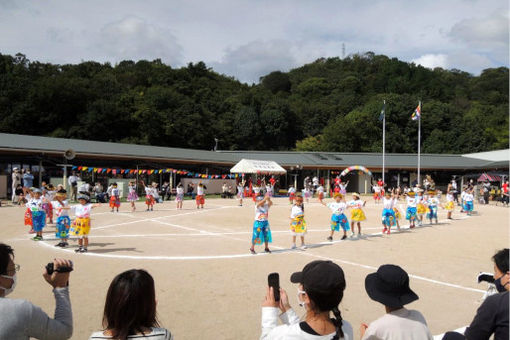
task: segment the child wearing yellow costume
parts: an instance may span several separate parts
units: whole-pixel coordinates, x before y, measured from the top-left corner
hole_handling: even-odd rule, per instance
[[[301,249],[306,249],[304,238],[307,232],[306,222],[304,219],[304,208],[303,197],[300,195],[296,195],[295,197],[290,216],[290,226],[292,237],[292,241],[293,243],[291,248],[296,250],[296,237],[300,235],[301,243]]]
[[[346,204],[351,209],[351,233],[352,231],[351,237],[355,237],[354,224],[357,223],[358,229],[358,236],[362,238],[361,227],[361,223],[359,222],[366,220],[365,212],[361,208],[366,205],[366,201],[360,201],[360,194],[356,193],[352,193],[353,199]]]

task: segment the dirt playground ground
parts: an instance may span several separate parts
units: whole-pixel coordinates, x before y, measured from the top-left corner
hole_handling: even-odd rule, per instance
[[[155,279],[159,318],[162,326],[168,328],[177,339],[258,339],[260,335],[260,306],[265,293],[268,272],[280,272],[281,287],[287,290],[292,305],[299,315],[304,314],[296,301],[296,288],[289,279],[292,272],[300,270],[308,262],[319,259],[331,259],[342,267],[346,275],[347,287],[340,307],[344,319],[350,322],[358,340],[360,323],[373,321],[384,313],[383,306],[369,299],[364,288],[364,277],[384,263],[400,264],[411,276],[410,286],[421,298],[408,306],[423,313],[434,335],[468,325],[472,319],[486,289],[486,285],[475,282],[479,271],[493,272],[491,257],[496,251],[509,245],[509,209],[504,207],[475,205],[476,215],[467,218],[456,206],[453,220],[446,220],[446,211],[439,209],[439,225],[429,225],[388,235],[381,235],[380,216],[382,208],[367,197],[366,215],[368,219],[362,225],[367,238],[340,241],[337,233],[333,243],[327,241],[330,211],[313,199],[304,207],[309,230],[306,240],[311,247],[305,250],[290,250],[291,240],[288,227],[290,207],[287,199],[275,198],[269,219],[273,235],[272,254],[264,254],[262,246],[257,247],[258,255],[249,254],[255,205],[247,200],[242,208],[234,199],[208,199],[204,210],[197,210],[193,201],[185,201],[183,210],[176,210],[174,201],[155,205],[155,212],[146,212],[142,202],[137,203],[138,211],[131,213],[127,203],[122,204],[120,213],[111,213],[106,204],[93,210],[89,254],[75,254],[76,241],[67,249],[55,248],[54,229],[52,225],[45,227],[45,241],[32,241],[23,222],[24,207],[1,207],[1,241],[15,247],[15,263],[21,265],[16,290],[8,297],[28,299],[53,316],[55,299],[41,275],[45,264],[57,256],[74,261],[75,269],[71,274],[70,287],[74,318],[74,339],[87,339],[92,332],[100,329],[105,296],[112,278],[122,271],[134,268],[145,268]]]

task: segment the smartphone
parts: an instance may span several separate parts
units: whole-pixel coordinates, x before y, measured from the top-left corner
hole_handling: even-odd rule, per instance
[[[279,281],[279,274],[275,272],[276,273],[270,273],[268,276],[268,283],[269,287],[272,287],[273,289],[275,301],[280,301],[280,293],[279,288],[280,290]]]

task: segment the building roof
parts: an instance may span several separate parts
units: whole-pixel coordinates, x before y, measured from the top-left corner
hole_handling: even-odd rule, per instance
[[[143,145],[94,141],[36,136],[0,133],[0,151],[34,152],[43,153],[51,155],[62,155],[67,150],[71,149],[75,151],[77,157],[97,156],[104,157],[122,159],[133,159],[158,160],[197,163],[212,163],[229,165],[233,164],[237,161],[232,155],[216,153],[211,151]]]
[[[250,159],[274,161],[286,168],[298,167],[313,169],[319,168],[326,169],[342,169],[352,165],[362,165],[370,169],[382,169],[382,153],[303,152],[283,151],[214,151],[130,144],[59,138],[0,133],[0,153],[39,154],[62,156],[66,150],[71,149],[75,151],[77,158],[101,158],[125,160],[147,160],[170,163],[209,164],[232,166],[244,158]],[[421,154],[421,168],[425,170],[458,169],[492,169],[499,168],[508,169],[508,161],[501,161],[505,152],[508,160],[508,150],[493,151],[494,158],[477,156],[481,154],[491,154],[491,152],[486,153],[462,155],[448,154]],[[417,154],[386,153],[386,168],[414,170],[417,166]]]
[[[499,150],[484,152],[466,154],[462,155],[465,157],[479,159],[491,162],[510,162],[510,149],[502,149],[504,150]]]

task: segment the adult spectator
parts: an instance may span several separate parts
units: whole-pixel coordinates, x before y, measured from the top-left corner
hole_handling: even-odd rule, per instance
[[[12,177],[12,181],[11,185],[12,193],[12,198],[11,196],[12,203],[15,203],[17,198],[15,191],[19,184],[20,186],[21,184],[21,176],[19,172],[19,168],[15,167],[13,168]]]
[[[459,204],[458,197],[458,190],[457,183],[455,179],[456,178],[452,178],[450,185],[451,184],[450,190],[453,194],[455,202],[458,204]]]
[[[465,330],[465,337],[469,340],[483,340],[488,339],[494,334],[494,340],[509,340],[509,297],[510,283],[509,260],[509,249],[505,248],[497,252],[492,258],[494,262],[494,277],[496,287],[499,293],[487,297],[480,307],[479,307],[475,316],[469,327]]]
[[[121,339],[119,340],[146,338],[153,340],[169,340],[173,338],[170,332],[166,329],[160,327],[156,315],[156,301],[154,281],[151,275],[144,270],[133,270],[123,272],[115,277],[109,287],[106,298],[103,317],[103,331],[95,332],[90,336],[89,340],[104,339]]]
[[[165,181],[162,186],[161,189],[161,197],[164,202],[165,199],[170,200],[171,200],[171,190],[170,185],[168,181]]]
[[[381,340],[385,339],[400,340],[410,339],[417,340],[425,339],[429,340],[433,339],[424,317],[419,311],[407,309],[403,306],[419,299],[418,296],[409,288],[409,278],[407,273],[399,266],[389,264],[380,266],[377,272],[369,274],[365,280],[365,288],[367,293],[372,300],[379,302],[385,306],[386,314],[368,325],[362,324],[360,328],[360,332],[363,340]]]
[[[106,203],[104,189],[101,183],[100,182],[96,182],[93,188],[94,197],[95,197],[97,203]]]
[[[53,292],[56,301],[55,314],[55,318],[51,319],[42,309],[23,299],[11,299],[6,297],[15,289],[17,280],[16,273],[20,267],[14,263],[14,252],[12,248],[0,242],[0,339],[18,340],[31,338],[56,340],[70,338],[73,332],[71,307],[69,295],[69,272],[60,273],[55,270],[50,276],[46,271],[43,275],[44,279],[53,287]],[[71,261],[60,259],[55,259],[52,264],[56,270],[62,267],[68,267],[72,266]]]
[[[508,205],[509,203],[509,194],[508,190],[509,185],[508,180],[502,185],[502,199],[504,204]]]
[[[222,198],[226,198],[228,197],[228,193],[229,189],[227,184],[225,181],[222,186],[222,192],[221,196]]]
[[[261,339],[332,339],[336,340],[341,339],[349,340],[353,339],[353,331],[351,325],[343,320],[338,306],[342,300],[346,284],[343,270],[336,264],[330,261],[314,261],[307,264],[301,272],[291,274],[291,282],[298,284],[298,299],[300,306],[306,310],[305,320],[301,321],[289,304],[287,293],[280,287],[280,300],[276,302],[273,288],[268,287],[265,299],[262,305],[262,332]],[[278,326],[278,316],[281,312],[280,319],[285,324]],[[334,319],[330,319],[330,312],[334,314]]]
[[[489,204],[489,198],[491,186],[489,181],[487,179],[483,184],[483,189],[482,187],[483,193],[484,204]]]
[[[25,197],[23,189],[21,185],[18,185],[15,190],[16,198],[16,203],[19,205],[23,205],[25,202]]]
[[[78,193],[87,195],[91,195],[90,194],[91,187],[89,183],[85,182],[83,182],[78,188]]]
[[[25,195],[31,187],[33,187],[34,176],[31,174],[30,169],[26,169],[26,170],[23,175],[22,180],[23,178],[23,191]]]
[[[82,180],[77,176],[75,171],[73,171],[71,176],[68,179],[68,183],[70,186],[71,190],[71,199],[75,201],[76,201],[78,189],[78,181]]]

